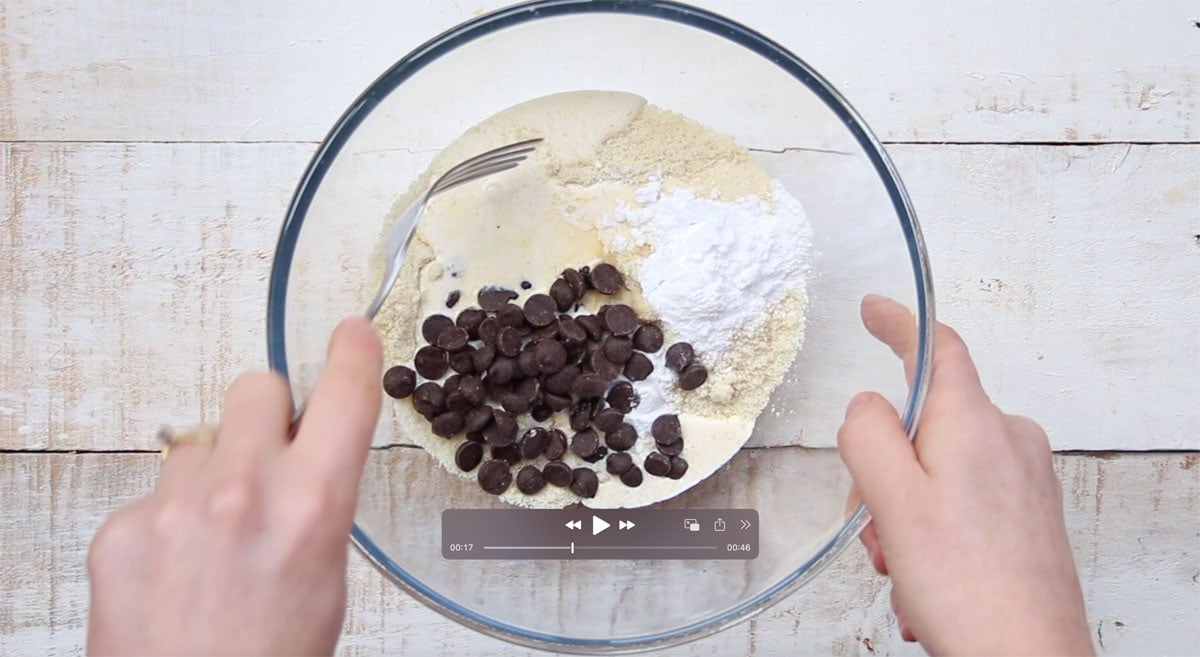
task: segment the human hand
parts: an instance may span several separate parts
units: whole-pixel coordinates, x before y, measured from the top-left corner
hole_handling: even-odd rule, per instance
[[[914,443],[909,442],[895,409],[877,393],[860,393],[851,402],[838,435],[839,451],[873,520],[861,537],[876,570],[892,579],[892,602],[905,640],[919,640],[930,654],[968,654],[972,655],[1093,654],[1080,587],[1065,529],[1060,485],[1053,470],[1047,434],[1031,419],[1003,414],[986,396],[965,343],[951,328],[937,325],[931,382]],[[913,317],[903,306],[887,298],[871,295],[862,300],[861,314],[866,328],[902,358],[910,382],[914,374],[917,331]]]
[[[257,373],[241,375],[228,390],[216,444],[181,443],[173,447],[162,468],[155,492],[115,512],[95,536],[87,562],[92,584],[88,639],[88,653],[100,655],[331,654],[336,645],[345,609],[348,535],[351,528],[361,474],[380,408],[381,343],[372,325],[363,318],[346,319],[333,333],[326,362],[294,440],[288,439],[292,410],[288,386],[278,374]]]

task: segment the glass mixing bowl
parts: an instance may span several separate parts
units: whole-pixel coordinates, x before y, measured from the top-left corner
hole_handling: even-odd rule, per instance
[[[749,617],[806,584],[855,537],[868,520],[864,510],[845,507],[850,480],[833,447],[846,402],[859,390],[878,390],[893,401],[911,435],[927,385],[934,313],[929,268],[918,226],[902,185],[884,150],[849,104],[802,60],[755,31],[703,10],[665,1],[545,0],[508,8],[472,20],[425,43],[388,70],[353,103],[321,145],[299,184],[282,229],[271,274],[267,325],[271,366],[288,377],[296,399],[307,397],[322,363],[327,337],[339,318],[363,311],[377,284],[369,263],[392,205],[439,151],[471,126],[502,109],[533,98],[570,90],[616,90],[639,94],[657,106],[684,114],[736,139],[805,206],[814,235],[805,346],[758,422],[750,442],[720,471],[681,496],[657,506],[677,508],[754,508],[759,512],[760,553],[751,561],[464,561],[443,559],[439,534],[443,509],[501,507],[470,481],[450,475],[397,431],[385,409],[368,459],[352,539],[395,582],[438,612],[484,633],[527,646],[579,653],[624,652],[676,644],[710,634]],[[857,314],[860,300],[867,292],[889,295],[915,310],[920,338],[915,379],[910,388],[895,357],[866,333]]]

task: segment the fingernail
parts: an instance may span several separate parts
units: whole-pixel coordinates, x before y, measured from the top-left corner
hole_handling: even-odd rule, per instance
[[[845,414],[847,418],[853,413],[863,408],[871,402],[871,393],[864,392],[860,392],[852,399],[847,407]]]

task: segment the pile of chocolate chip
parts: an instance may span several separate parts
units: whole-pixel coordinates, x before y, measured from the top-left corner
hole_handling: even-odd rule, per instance
[[[599,484],[595,471],[586,467],[572,468],[562,460],[568,449],[588,464],[605,459],[606,470],[628,487],[641,486],[644,471],[650,475],[680,479],[688,469],[679,419],[674,413],[655,418],[651,431],[657,447],[638,467],[629,451],[639,438],[634,427],[623,419],[640,401],[633,383],[646,379],[655,369],[647,355],[663,348],[663,331],[657,326],[643,320],[626,304],[602,305],[596,314],[580,314],[581,302],[590,291],[613,296],[625,286],[624,277],[612,264],[566,270],[552,284],[548,294],[534,293],[518,305],[519,292],[501,287],[487,287],[478,292],[478,306],[464,309],[454,319],[438,313],[424,319],[421,329],[426,344],[416,351],[412,368],[400,364],[389,369],[382,378],[385,392],[395,399],[411,398],[414,409],[430,422],[434,434],[448,439],[463,438],[455,453],[456,466],[466,473],[476,469],[480,488],[494,495],[504,493],[514,481],[513,468],[525,463],[514,475],[518,490],[527,495],[536,494],[548,484],[568,488],[582,498],[595,497]],[[670,346],[664,356],[667,366],[678,373],[678,384],[682,390],[695,390],[707,380],[707,369],[695,361],[692,345],[682,342]],[[527,413],[537,424],[546,422],[559,412],[567,412],[572,437],[555,427],[533,426],[518,436],[518,418]],[[456,290],[446,300],[447,309],[454,309],[462,295]],[[533,462],[544,457],[546,463],[540,468]]]

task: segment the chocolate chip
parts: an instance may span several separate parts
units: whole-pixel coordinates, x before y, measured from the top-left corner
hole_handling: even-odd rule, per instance
[[[515,443],[510,445],[492,447],[490,450],[491,458],[500,460],[511,466],[517,465],[521,460],[520,451]]]
[[[604,317],[604,324],[607,329],[617,336],[628,336],[633,334],[639,327],[639,321],[635,311],[630,306],[623,304],[615,304],[609,308]]]
[[[453,374],[448,376],[442,385],[444,393],[449,394],[458,390],[461,381],[464,377],[459,374]]]
[[[487,373],[489,379],[494,383],[501,385],[507,384],[515,379],[517,374],[517,364],[515,359],[503,356],[498,356],[489,368]]]
[[[516,479],[517,488],[524,494],[529,495],[535,494],[545,487],[546,481],[541,471],[535,465],[525,465],[518,473]]]
[[[431,344],[435,344],[441,332],[445,329],[454,325],[454,321],[444,315],[437,314],[429,316],[425,319],[421,327],[422,335],[427,343]]]
[[[654,353],[661,349],[664,339],[663,332],[657,326],[650,324],[643,324],[635,333],[633,337],[633,344],[636,349],[648,353]]]
[[[565,280],[561,278],[554,281],[549,290],[549,296],[554,303],[557,310],[565,312],[571,309],[578,298],[569,283]]]
[[[416,374],[412,369],[402,365],[398,365],[390,368],[385,372],[382,384],[385,391],[390,397],[401,399],[412,395],[416,385]]]
[[[632,465],[631,468],[621,475],[620,476],[620,481],[628,487],[635,488],[641,485],[643,481],[643,475],[642,470],[635,465]]]
[[[660,444],[671,444],[682,437],[681,425],[677,414],[665,414],[656,418],[652,423],[651,432],[656,442]]]
[[[622,452],[619,452],[608,455],[606,462],[606,469],[610,474],[617,475],[622,475],[634,466],[632,458],[628,453]]]
[[[640,381],[644,380],[653,372],[654,366],[647,356],[639,352],[635,352],[625,365],[624,373],[626,377],[633,381]]]
[[[683,370],[679,377],[679,385],[681,389],[688,391],[696,389],[706,382],[708,375],[708,371],[703,365],[694,363]]]
[[[669,473],[671,465],[669,457],[659,452],[653,452],[647,456],[644,462],[644,467],[647,473],[660,477],[665,476]]]
[[[578,269],[580,275],[584,278],[586,285],[590,288],[591,286],[591,282],[590,278],[591,274],[591,270],[590,266],[584,265]]]
[[[413,394],[413,405],[416,411],[427,418],[431,418],[445,410],[445,394],[441,387],[435,382],[426,382],[417,387]]]
[[[688,464],[686,460],[679,456],[672,456],[670,460],[671,466],[668,476],[670,479],[677,480],[682,478],[686,473],[688,468]]]
[[[485,390],[479,378],[474,376],[464,376],[460,381],[458,389],[472,405],[477,405],[483,402],[485,397]]]
[[[459,389],[447,394],[446,399],[446,406],[448,410],[460,413],[465,413],[474,406]]]
[[[515,304],[510,303],[504,305],[497,313],[496,318],[501,327],[508,327],[517,328],[526,325],[525,313],[521,307]]]
[[[449,293],[446,300],[445,304],[447,309],[451,309],[455,307],[459,301],[461,297],[461,291],[455,290]]]
[[[521,376],[528,377],[533,377],[538,375],[538,364],[534,345],[530,344],[525,347],[517,357],[518,370]]]
[[[487,318],[486,312],[480,309],[474,308],[470,308],[460,312],[456,320],[456,325],[467,330],[471,339],[479,339],[479,332],[481,323]]]
[[[533,333],[535,329],[527,323],[522,323],[520,326],[516,327],[517,333],[523,337],[521,338],[527,338]]]
[[[640,400],[632,385],[628,382],[622,381],[614,385],[609,391],[606,397],[607,403],[622,414],[626,414],[630,412],[636,407]]]
[[[624,366],[609,359],[605,356],[602,349],[598,349],[591,352],[589,361],[588,362],[593,372],[601,376],[606,381],[611,381],[616,379],[621,376],[624,370]]]
[[[440,348],[449,352],[456,352],[465,348],[469,340],[469,335],[466,329],[452,325],[445,328],[437,337],[436,345]]]
[[[599,449],[600,445],[599,438],[595,432],[589,429],[585,429],[575,434],[571,439],[570,446],[572,453],[581,458],[586,458],[591,456]]]
[[[558,372],[547,377],[543,382],[543,389],[553,394],[565,396],[570,394],[575,379],[580,376],[580,372],[579,368],[572,365],[568,365]]]
[[[531,378],[527,378],[518,382],[515,387],[514,392],[531,405],[536,401],[540,393],[540,384],[537,379]]]
[[[569,286],[576,299],[582,298],[587,290],[588,285],[583,275],[574,269],[568,268],[563,271],[561,275]]]
[[[691,345],[685,342],[680,342],[672,345],[667,349],[665,359],[667,367],[678,372],[682,372],[692,361],[694,357],[694,351]]]
[[[496,353],[494,345],[490,344],[485,344],[472,352],[472,361],[475,372],[481,374],[486,372],[491,364],[494,360]]]
[[[539,402],[533,405],[530,411],[530,415],[535,422],[543,422],[553,417],[554,411],[543,403]]]
[[[637,433],[635,428],[631,424],[623,422],[616,429],[605,434],[605,444],[610,448],[616,451],[622,451],[627,450],[633,447],[637,440]]]
[[[543,395],[543,401],[551,411],[556,412],[561,411],[567,408],[571,405],[571,398],[568,396],[557,395],[546,391]]]
[[[501,384],[491,377],[486,377],[483,381],[483,383],[487,399],[498,403],[503,396],[513,392],[513,386],[511,383]]]
[[[591,270],[590,275],[590,280],[592,287],[603,294],[610,295],[617,293],[624,285],[624,279],[620,272],[612,265],[605,263],[601,263]]]
[[[492,409],[492,422],[483,431],[485,441],[489,444],[495,446],[503,446],[512,444],[516,440],[517,426],[515,420],[504,411],[497,409]]]
[[[587,399],[601,396],[604,392],[607,385],[606,379],[600,375],[595,373],[585,373],[576,378],[572,385],[572,393],[577,397]]]
[[[560,342],[552,340],[543,340],[535,344],[534,352],[537,372],[544,374],[551,374],[560,371],[566,365],[567,357],[567,352]]]
[[[494,344],[501,328],[502,328],[498,321],[495,317],[488,317],[480,323],[478,331],[480,339],[487,344]]]
[[[434,434],[446,438],[452,437],[462,431],[465,425],[463,414],[451,410],[440,414],[435,417],[432,423],[432,429]]]
[[[532,406],[531,402],[526,399],[522,396],[515,393],[509,393],[502,396],[500,400],[501,404],[505,411],[513,415],[520,415],[528,412]]]
[[[542,471],[543,476],[548,483],[560,487],[566,487],[571,484],[573,477],[572,469],[566,464],[560,461],[555,460],[548,463],[544,467]]]
[[[483,406],[470,409],[466,414],[464,427],[468,433],[481,432],[491,423],[493,418],[492,411],[490,407]]]
[[[558,321],[556,320],[546,326],[540,327],[533,331],[529,336],[530,341],[535,342],[545,340],[551,340],[558,337]]]
[[[565,319],[559,319],[557,323],[557,333],[565,343],[577,345],[582,344],[588,340],[588,334],[584,327],[575,319],[567,318]]]
[[[668,456],[677,456],[682,453],[684,446],[684,440],[682,437],[669,444],[664,444],[658,443],[657,446],[659,451]]]
[[[582,498],[593,498],[596,494],[599,484],[598,479],[594,471],[589,468],[582,467],[573,469],[570,489]]]
[[[550,434],[548,430],[542,427],[532,427],[523,433],[519,442],[522,457],[527,460],[532,460],[542,455],[545,451],[550,442]]]
[[[449,356],[449,365],[450,369],[459,374],[471,374],[475,373],[474,360],[474,353],[476,350],[473,346],[468,345],[461,350]]]
[[[506,444],[514,442],[517,436],[518,426],[516,421],[511,415],[500,409],[492,409],[493,417],[493,425],[498,427],[505,438],[502,444]]]
[[[587,430],[591,421],[591,415],[593,407],[588,401],[580,401],[575,404],[570,411],[569,424],[574,431],[583,431]]]
[[[524,316],[530,325],[537,326],[546,326],[551,325],[556,318],[557,304],[550,296],[542,294],[536,294],[528,298],[524,304]]]
[[[624,417],[622,413],[612,408],[606,408],[599,411],[592,420],[597,429],[603,432],[610,432],[615,430],[620,426],[624,419]]]
[[[498,352],[504,356],[515,357],[519,355],[522,343],[522,338],[518,332],[512,327],[504,327],[499,330],[496,341],[496,347]]]
[[[466,440],[472,442],[481,444],[485,442],[483,437],[482,432],[472,432],[468,431],[465,435]]]
[[[526,290],[528,290],[532,288],[532,283],[528,281],[522,281],[520,284],[521,289]]]
[[[497,312],[508,302],[519,297],[516,292],[505,288],[492,287],[481,289],[478,294],[477,299],[479,307],[488,312]]]
[[[448,357],[446,352],[434,346],[425,346],[418,350],[414,358],[414,365],[417,372],[426,379],[439,379],[444,375],[448,367]]]
[[[556,460],[561,458],[566,453],[567,447],[567,440],[563,431],[559,429],[552,429],[548,431],[549,439],[544,454],[548,460]]]
[[[634,347],[633,342],[630,338],[617,336],[610,336],[603,341],[602,349],[604,356],[615,363],[624,363],[629,359],[633,352]]]
[[[609,452],[608,448],[602,444],[597,450],[597,451],[590,456],[581,459],[588,463],[595,463],[605,458]]]
[[[469,472],[479,465],[483,456],[483,446],[474,442],[463,442],[457,448],[455,454],[455,462],[458,468],[465,472]]]
[[[581,315],[574,318],[580,326],[582,326],[590,339],[594,341],[599,341],[603,335],[603,326],[599,318],[594,315]]]
[[[570,365],[580,366],[587,352],[587,346],[585,342],[584,344],[564,344],[567,351],[567,364]]]
[[[599,321],[602,327],[604,327],[607,331],[606,316],[608,311],[611,307],[611,304],[604,304],[598,309],[596,313],[596,317]]]
[[[502,494],[512,484],[512,477],[510,467],[506,462],[492,459],[485,462],[480,466],[477,478],[480,487],[486,492],[496,495]]]

